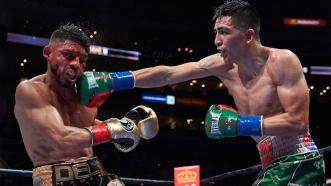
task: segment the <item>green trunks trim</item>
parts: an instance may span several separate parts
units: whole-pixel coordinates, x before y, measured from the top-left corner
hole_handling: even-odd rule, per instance
[[[321,186],[325,185],[325,166],[322,153],[321,155],[318,151],[311,151],[313,152],[283,156],[267,167],[260,171],[257,179],[252,186],[315,186]]]

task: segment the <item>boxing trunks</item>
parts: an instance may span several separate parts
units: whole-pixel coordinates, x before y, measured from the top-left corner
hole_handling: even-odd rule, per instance
[[[322,154],[320,154],[317,147],[313,141],[309,133],[304,135],[292,136],[268,136],[257,144],[257,147],[259,152],[262,165],[262,169],[253,185],[260,186],[269,185],[278,186],[289,185],[302,186],[306,185],[313,186],[321,186],[325,184],[325,166]]]
[[[44,165],[33,168],[33,186],[88,186],[102,186],[106,185],[111,182],[113,186],[124,186],[123,182],[115,175],[108,175],[101,162],[97,157],[93,157],[89,158],[80,158],[79,160],[71,162],[66,162]]]

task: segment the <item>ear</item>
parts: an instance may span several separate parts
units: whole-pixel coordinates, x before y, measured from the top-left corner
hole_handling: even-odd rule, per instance
[[[49,45],[46,45],[43,49],[43,55],[47,60],[49,58],[51,51],[51,49]]]
[[[252,29],[247,29],[246,34],[246,42],[247,44],[250,43],[255,40],[255,31]]]

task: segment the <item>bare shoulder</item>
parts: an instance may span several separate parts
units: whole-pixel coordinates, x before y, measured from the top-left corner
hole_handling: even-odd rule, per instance
[[[211,74],[218,77],[219,76],[228,70],[228,68],[225,64],[223,59],[219,53],[217,53],[212,55],[211,55],[204,58],[199,61],[198,64],[199,68],[207,70]]]
[[[295,53],[288,49],[284,49],[270,48],[269,51],[270,51],[269,62],[275,64],[280,66],[297,65],[295,66],[300,65],[301,67],[299,58],[297,57]]]
[[[222,64],[223,62],[223,58],[219,55],[221,54],[215,53],[217,54],[208,55],[210,56],[205,57],[198,61],[199,65],[202,66],[218,65]]]
[[[50,91],[48,86],[43,82],[41,77],[37,75],[37,77],[27,80],[20,82],[16,88],[15,98],[16,102],[16,104],[24,104],[28,105],[33,104],[37,104],[45,101],[49,99],[49,95],[48,95]]]
[[[287,49],[282,49],[270,48],[269,51],[270,49],[269,57],[267,63],[268,63],[269,71],[275,81],[276,82],[280,83],[287,79],[287,80],[291,79],[295,80],[304,75],[303,74],[302,67],[299,59],[296,55],[296,54],[291,51]]]

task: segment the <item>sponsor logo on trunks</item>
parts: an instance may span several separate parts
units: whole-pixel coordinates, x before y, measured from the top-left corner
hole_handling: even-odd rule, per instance
[[[260,156],[261,161],[264,166],[269,164],[276,159],[285,155],[295,154],[299,153],[303,153],[316,150],[318,149],[317,147],[311,138],[309,134],[308,135],[306,134],[307,135],[289,136],[269,136],[263,140],[257,145]]]
[[[270,163],[274,160],[273,153],[272,141],[268,139],[264,140],[258,147],[259,153],[260,153],[260,157],[262,165],[264,165],[264,166],[269,164]]]

